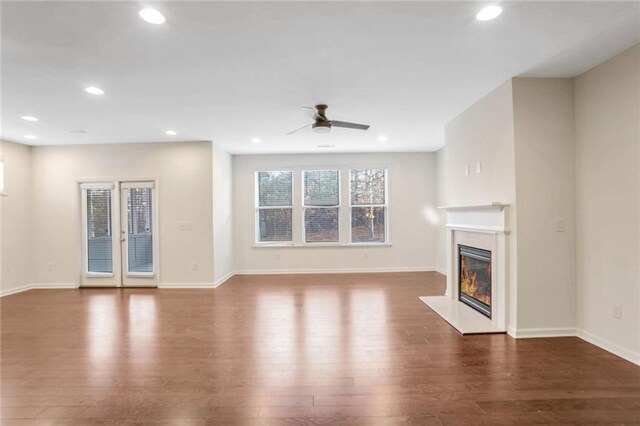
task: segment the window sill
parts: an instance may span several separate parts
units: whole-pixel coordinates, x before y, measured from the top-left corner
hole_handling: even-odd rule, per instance
[[[262,244],[256,244],[252,245],[252,248],[334,248],[338,247],[347,248],[361,248],[390,247],[392,244],[389,242],[385,243],[353,243],[349,244],[329,243],[300,243]]]

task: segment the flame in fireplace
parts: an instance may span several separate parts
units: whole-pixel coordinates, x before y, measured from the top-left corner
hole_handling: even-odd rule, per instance
[[[465,256],[462,256],[461,262],[462,270],[461,276],[460,291],[465,294],[476,299],[477,300],[491,306],[491,295],[481,294],[478,291],[478,277],[476,271],[469,272]],[[488,268],[488,276],[490,276],[490,265],[486,268]]]

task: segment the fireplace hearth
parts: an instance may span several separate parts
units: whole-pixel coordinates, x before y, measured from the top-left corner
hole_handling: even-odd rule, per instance
[[[492,292],[491,261],[491,251],[463,245],[458,245],[459,261],[458,281],[459,289],[459,300],[481,313],[489,318],[492,316],[491,303]]]

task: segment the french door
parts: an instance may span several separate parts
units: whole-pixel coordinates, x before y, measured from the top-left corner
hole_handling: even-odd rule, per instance
[[[83,263],[82,286],[118,287],[122,286],[139,287],[154,287],[158,285],[157,214],[157,204],[155,194],[155,184],[151,181],[138,181],[134,182],[104,183],[81,183],[82,215]]]

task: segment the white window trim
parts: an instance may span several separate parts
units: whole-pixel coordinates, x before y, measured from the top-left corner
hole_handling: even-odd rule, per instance
[[[389,186],[389,168],[381,165],[361,165],[350,167],[341,166],[335,167],[320,166],[316,167],[311,166],[288,168],[284,167],[278,168],[254,168],[254,242],[251,248],[329,248],[333,247],[350,248],[365,248],[388,247],[392,246],[390,231]],[[340,193],[339,222],[339,242],[305,242],[304,227],[304,171],[319,171],[321,170],[339,171],[340,184],[339,189]],[[353,169],[383,169],[385,173],[385,205],[374,205],[385,208],[385,242],[351,242],[352,235],[351,224],[351,186],[350,177]],[[270,172],[268,171],[292,172],[292,206],[277,206],[261,207],[264,209],[271,208],[292,209],[292,240],[279,242],[274,241],[264,242],[259,242],[259,192],[257,174],[261,172]],[[346,205],[341,197],[348,193],[348,200]],[[298,183],[302,189],[300,192],[296,190]],[[368,207],[363,205],[354,207]],[[302,223],[296,222],[301,219]],[[347,184],[348,188],[342,186]]]
[[[294,244],[294,233],[295,233],[293,224],[294,218],[294,209],[295,201],[294,197],[295,191],[295,173],[293,169],[279,168],[275,169],[262,169],[254,171],[254,203],[255,207],[254,220],[254,247],[277,246],[288,246]],[[259,181],[258,177],[260,172],[286,172],[291,173],[291,205],[287,206],[259,206]],[[291,241],[260,241],[259,218],[260,210],[267,210],[270,209],[291,209],[292,231]]]
[[[342,174],[340,168],[307,168],[301,171],[302,184],[301,185],[301,233],[302,237],[301,242],[301,246],[333,246],[340,245],[342,238],[342,233],[340,229],[342,224]],[[325,206],[305,205],[305,176],[307,172],[319,172],[321,171],[338,172],[338,204],[334,206]],[[338,241],[326,241],[310,242],[306,241],[306,226],[305,221],[306,209],[321,209],[319,208],[334,209],[338,209]]]
[[[390,245],[389,224],[389,210],[388,206],[389,202],[389,193],[388,188],[389,176],[388,169],[384,167],[358,167],[349,169],[349,245],[356,246],[367,246]],[[384,170],[384,181],[385,185],[384,190],[384,204],[370,204],[354,205],[352,204],[351,189],[351,174],[352,170],[365,169],[373,169],[378,168]],[[352,242],[352,210],[354,207],[359,208],[376,207],[380,207],[384,208],[385,224],[384,222],[385,240],[382,242],[373,242],[369,241],[365,242]]]

